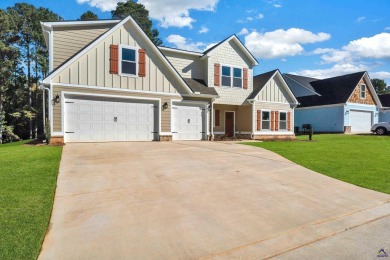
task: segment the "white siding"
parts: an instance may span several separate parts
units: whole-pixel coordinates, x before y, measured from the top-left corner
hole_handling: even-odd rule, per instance
[[[283,103],[289,103],[287,98],[288,96],[284,87],[278,78],[274,77],[268,82],[260,92],[258,95],[256,99],[261,101],[265,101]]]
[[[188,78],[201,79],[205,79],[204,74],[204,68],[202,67],[206,66],[206,61],[201,61],[199,56],[188,55],[175,53],[168,51],[163,51],[164,54],[170,62],[179,73],[182,77]]]

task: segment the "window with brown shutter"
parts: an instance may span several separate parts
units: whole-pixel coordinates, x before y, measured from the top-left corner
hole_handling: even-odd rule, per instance
[[[214,66],[214,85],[216,86],[220,86],[220,64],[215,63]]]
[[[262,114],[261,116],[261,110],[257,110],[257,130],[260,131],[261,129],[261,118]]]
[[[110,74],[118,74],[118,61],[119,63],[118,56],[118,45],[110,45]]]
[[[243,68],[243,89],[247,89],[248,87],[248,68]]]
[[[214,121],[215,119],[215,124],[216,128],[218,126],[220,126],[220,110],[215,110],[215,116]]]
[[[146,75],[146,53],[144,49],[139,49],[138,52],[138,76],[141,77],[145,77]]]
[[[288,112],[287,121],[287,130],[290,131],[291,131],[291,112]]]

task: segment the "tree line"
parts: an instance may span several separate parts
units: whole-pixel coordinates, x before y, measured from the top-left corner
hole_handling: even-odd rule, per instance
[[[38,83],[47,76],[49,71],[48,51],[41,28],[40,22],[49,22],[64,21],[62,17],[47,8],[37,7],[27,3],[18,3],[5,9],[0,9],[0,143],[23,139],[45,138],[43,126],[44,115],[43,106],[43,95]],[[157,30],[152,28],[152,22],[149,17],[149,13],[142,4],[130,0],[126,2],[120,2],[111,13],[112,19],[122,19],[130,15],[135,19],[153,42],[157,45],[162,44]],[[89,10],[80,16],[79,20],[90,21],[99,19],[97,15]]]

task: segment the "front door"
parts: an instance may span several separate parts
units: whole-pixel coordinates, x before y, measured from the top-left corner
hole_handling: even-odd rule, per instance
[[[233,137],[234,135],[234,112],[226,112],[225,115],[225,135],[228,137]]]

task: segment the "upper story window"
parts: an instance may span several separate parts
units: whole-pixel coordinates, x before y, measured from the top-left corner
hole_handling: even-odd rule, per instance
[[[287,130],[287,112],[279,112],[279,129],[282,130]]]
[[[366,97],[366,85],[364,84],[363,83],[360,87],[360,97],[361,99],[365,99]]]
[[[136,76],[137,74],[137,54],[136,49],[129,46],[121,46],[120,50],[120,64],[121,66],[120,73],[125,75]]]
[[[243,88],[242,87],[242,69],[229,66],[222,65],[221,74],[221,80],[222,86],[229,87]]]

